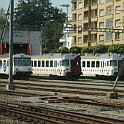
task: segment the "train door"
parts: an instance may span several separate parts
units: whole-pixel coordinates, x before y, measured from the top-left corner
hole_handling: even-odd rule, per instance
[[[104,63],[103,75],[107,76],[108,74],[108,69],[107,62],[107,58],[106,60],[105,58]]]
[[[71,75],[79,77],[81,74],[81,59],[80,55],[76,56],[73,61],[72,59],[71,61]]]
[[[100,75],[104,75],[104,60],[102,58],[100,66],[101,67],[100,71]]]

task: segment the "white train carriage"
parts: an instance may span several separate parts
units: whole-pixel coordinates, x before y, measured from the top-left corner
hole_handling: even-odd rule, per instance
[[[15,54],[17,55],[13,55],[13,70],[12,68],[13,72],[12,70],[12,75],[27,76],[30,76],[32,73],[31,58],[29,55],[19,54]],[[3,75],[8,75],[9,73],[9,56],[8,54],[6,55],[0,55],[0,74]]]
[[[72,53],[68,54],[50,54],[38,56],[32,56],[32,67],[33,75],[42,76],[60,77],[58,76],[63,77],[79,78],[81,73],[80,59],[81,61],[80,55],[75,54],[71,54]]]
[[[82,76],[116,76],[118,72],[118,70],[120,63],[124,56],[124,55],[119,55],[114,53],[112,54],[104,54],[93,56],[81,56],[81,64]]]

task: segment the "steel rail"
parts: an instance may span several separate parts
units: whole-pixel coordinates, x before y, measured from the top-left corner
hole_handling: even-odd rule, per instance
[[[3,111],[7,111],[7,114],[11,115],[11,112],[16,114],[17,117],[22,119],[22,117],[27,119],[29,118],[28,122],[29,121],[34,121],[40,122],[40,121],[45,124],[49,124],[47,123],[54,124],[64,124],[62,123],[71,124],[103,124],[119,124],[123,124],[124,122],[124,120],[115,119],[111,118],[102,117],[91,115],[75,113],[70,112],[66,111],[56,110],[52,109],[48,109],[41,107],[37,107],[26,105],[14,103],[0,101],[0,106],[1,112]],[[9,110],[9,113],[8,112]]]

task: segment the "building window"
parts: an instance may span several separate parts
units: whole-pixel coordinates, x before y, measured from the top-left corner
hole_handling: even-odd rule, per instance
[[[104,9],[101,9],[100,12],[100,16],[104,16]]]
[[[81,9],[83,6],[82,2],[79,2],[78,5],[78,9]]]
[[[78,28],[78,33],[82,33],[82,25],[79,25]]]
[[[78,14],[78,21],[81,21],[82,19],[82,14]]]
[[[121,33],[117,32],[115,34],[115,40],[120,40],[120,34]]]
[[[104,41],[104,35],[99,35],[99,41]]]
[[[120,6],[116,6],[115,11],[116,14],[120,13],[121,9]]]
[[[114,0],[112,0],[106,0],[106,2],[110,2]]]
[[[120,27],[120,19],[116,20],[115,21],[115,27]]]
[[[104,0],[100,0],[100,4],[103,4],[104,2]]]
[[[114,10],[113,12],[113,6],[109,5],[111,6],[107,6],[106,9],[106,15],[108,15],[113,14]]]
[[[116,2],[122,1],[120,0],[116,0]]]
[[[99,28],[104,28],[104,22],[100,22],[99,24]]]
[[[97,0],[92,0],[91,3],[92,1],[92,5],[96,5],[97,4]]]
[[[81,44],[82,42],[82,37],[78,37],[78,43]]]
[[[108,19],[107,21],[106,19],[106,27],[108,28],[113,27],[113,20],[112,19]]]
[[[106,40],[108,41],[112,40],[112,33],[106,33]]]
[[[97,10],[95,9],[93,10],[92,11],[91,16],[92,18],[97,17]]]

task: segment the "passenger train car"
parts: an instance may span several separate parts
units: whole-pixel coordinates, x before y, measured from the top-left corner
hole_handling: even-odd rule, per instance
[[[56,78],[59,77],[63,77],[76,79],[74,78],[78,79],[80,77],[81,73],[81,69],[80,62],[81,64],[81,59],[80,55],[70,53],[68,54],[51,54],[36,56],[32,56],[32,68],[33,74],[31,75],[42,76],[48,76]]]
[[[119,67],[119,66],[121,62],[124,57],[124,55],[119,55],[114,53],[112,54],[104,54],[92,56],[81,56],[81,64],[82,76],[92,76],[90,77],[95,76],[112,76],[112,77],[117,75]]]
[[[32,73],[31,58],[29,55],[21,54],[15,54],[17,55],[13,55],[13,68],[12,75],[20,76],[24,77],[22,76],[27,77],[25,76],[29,77]],[[0,74],[3,75],[8,75],[9,73],[9,55],[0,55]]]

